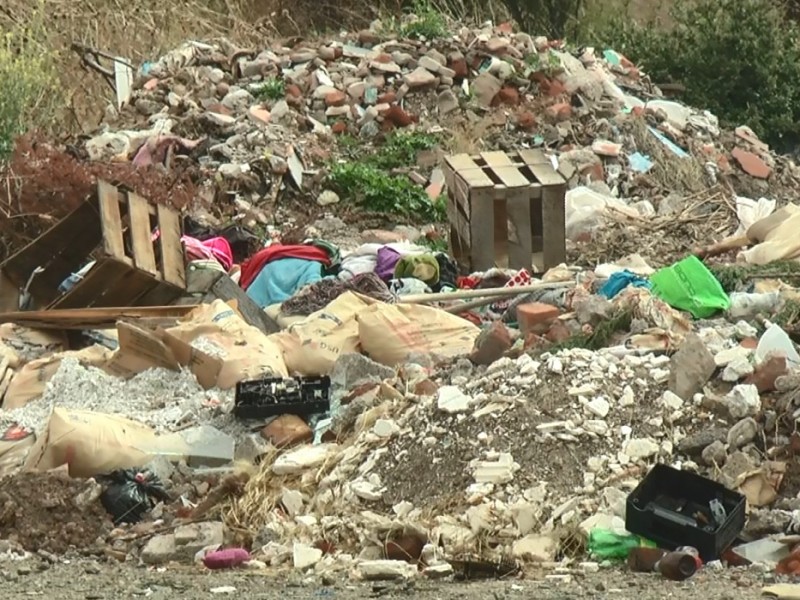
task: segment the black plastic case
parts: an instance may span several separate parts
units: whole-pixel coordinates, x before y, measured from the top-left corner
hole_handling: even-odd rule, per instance
[[[716,560],[729,548],[744,527],[746,499],[739,493],[729,490],[723,485],[693,473],[678,470],[663,464],[656,464],[628,497],[626,504],[626,528],[629,532],[643,537],[654,542],[663,549],[673,550],[681,546],[691,546],[697,549],[704,561]],[[712,506],[716,506],[716,517]]]

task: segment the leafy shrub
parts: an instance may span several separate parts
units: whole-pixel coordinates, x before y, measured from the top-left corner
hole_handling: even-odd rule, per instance
[[[429,222],[438,222],[444,220],[444,201],[432,201],[424,189],[410,180],[406,174],[391,174],[390,169],[412,166],[415,162],[418,152],[435,147],[438,141],[436,136],[419,132],[393,132],[375,152],[364,155],[363,146],[354,138],[346,137],[340,138],[340,148],[352,158],[350,162],[333,164],[328,175],[328,184],[344,198],[355,202],[368,210],[390,214],[396,214]]]
[[[20,28],[6,32],[0,39],[0,162],[7,160],[13,151],[16,139],[27,130],[52,120],[56,116],[51,110],[57,97],[56,83],[57,79],[51,54],[36,42],[36,32],[29,28],[24,30]]]
[[[593,32],[594,41],[620,51],[642,67],[658,83],[682,83],[686,90],[682,100],[689,104],[716,113],[727,126],[748,125],[770,143],[785,148],[798,141],[800,109],[800,30],[795,22],[788,20],[782,3],[771,0],[676,0],[671,12],[671,24],[667,27],[655,20],[640,24],[626,18],[611,19],[602,27]]]

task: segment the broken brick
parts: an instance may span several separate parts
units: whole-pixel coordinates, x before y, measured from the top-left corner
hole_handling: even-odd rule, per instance
[[[393,105],[385,112],[384,117],[387,121],[398,127],[406,127],[414,122],[414,117],[397,105]]]
[[[516,89],[508,86],[501,88],[492,101],[493,106],[504,105],[515,106],[519,104],[520,100],[519,93]]]
[[[737,162],[742,169],[746,173],[754,177],[762,179],[767,179],[771,173],[771,168],[757,155],[738,147],[731,152],[732,156]]]
[[[517,115],[516,120],[516,126],[520,129],[527,131],[529,131],[535,128],[537,123],[534,114],[530,111],[523,111]]]
[[[326,106],[331,107],[337,107],[345,105],[347,98],[346,94],[340,90],[335,90],[328,93],[325,97],[325,102]]]
[[[767,393],[775,390],[775,382],[777,378],[788,373],[786,357],[781,355],[771,355],[763,363],[756,368],[754,373],[749,376],[744,383],[755,385],[759,393]]]
[[[481,332],[476,341],[472,352],[469,357],[472,362],[478,365],[489,365],[502,357],[511,347],[513,343],[508,328],[501,322],[497,321],[488,328]]]
[[[526,335],[530,333],[543,333],[547,331],[552,321],[560,315],[560,310],[556,307],[548,304],[537,302],[523,304],[517,307],[517,321],[522,332]]]
[[[558,103],[547,107],[545,113],[550,119],[556,122],[560,122],[570,119],[572,112],[572,106],[568,103]]]

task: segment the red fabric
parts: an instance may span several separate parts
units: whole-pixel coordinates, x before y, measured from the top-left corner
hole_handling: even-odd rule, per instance
[[[331,259],[328,253],[322,249],[312,245],[290,245],[274,244],[261,250],[244,262],[241,267],[240,286],[246,290],[267,263],[283,258],[297,258],[320,262],[328,268],[331,264]]]

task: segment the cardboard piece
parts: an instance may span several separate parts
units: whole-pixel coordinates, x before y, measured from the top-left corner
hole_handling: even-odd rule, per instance
[[[464,319],[432,307],[407,304],[393,305],[382,303],[376,303],[357,314],[361,349],[373,360],[389,366],[394,366],[402,362],[412,353],[430,354],[445,358],[449,358],[467,355],[471,352],[480,329]]]
[[[269,336],[282,350],[285,363],[289,372],[301,376],[320,376],[329,374],[339,356],[346,353],[360,352],[359,330],[356,318],[359,313],[377,301],[353,292],[345,292],[322,309],[291,325],[287,330]]]

